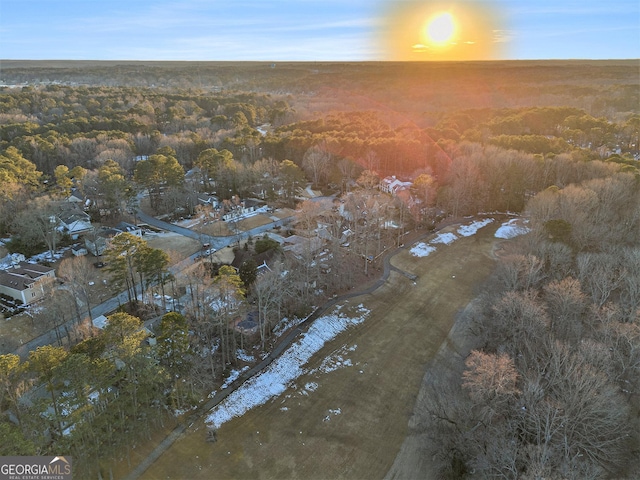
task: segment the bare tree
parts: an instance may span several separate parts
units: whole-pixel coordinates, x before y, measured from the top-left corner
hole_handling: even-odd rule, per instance
[[[588,293],[595,304],[599,307],[603,306],[607,301],[611,295],[621,285],[621,268],[618,257],[610,253],[598,253],[582,252],[577,257],[577,261],[578,277],[583,287]]]
[[[621,263],[622,267],[620,286],[620,305],[624,313],[627,322],[637,322],[640,317],[640,248],[623,248],[621,254]]]
[[[77,302],[83,302],[86,306],[90,321],[93,320],[89,290],[89,284],[93,277],[93,268],[90,262],[85,256],[77,257],[67,258],[62,261],[58,269],[58,277],[64,280],[69,289],[74,293]]]
[[[343,158],[337,162],[337,166],[342,176],[341,180],[342,192],[343,193],[349,190],[349,187],[355,176],[357,172],[357,164],[350,160],[351,159]]]
[[[327,145],[324,143],[311,147],[304,155],[302,162],[302,167],[311,178],[314,186],[319,185],[320,180],[324,180],[326,175],[331,158],[331,154],[328,149]]]
[[[57,203],[52,200],[48,197],[38,197],[30,202],[25,210],[18,216],[14,217],[13,225],[22,240],[26,244],[36,245],[41,242],[45,244],[49,251],[51,261],[54,261],[54,253],[56,249],[60,235]]]
[[[568,277],[560,281],[556,281],[548,284],[544,287],[544,298],[547,305],[547,310],[550,320],[550,327],[555,336],[562,341],[570,342],[574,344],[578,343],[582,339],[583,333],[583,329],[582,320],[587,310],[588,302],[586,297],[581,290],[580,282],[572,278]]]
[[[500,350],[509,353],[516,362],[519,370],[538,365],[539,356],[545,352],[548,335],[548,329],[549,321],[545,311],[536,298],[535,292],[507,292],[495,304],[492,309],[491,316],[487,319],[485,337],[489,350],[494,351]]]
[[[264,351],[266,340],[273,327],[281,318],[283,304],[283,300],[286,295],[286,283],[283,277],[283,272],[280,266],[276,266],[273,270],[264,273],[258,276],[254,284],[252,291],[252,297],[258,309],[260,332],[261,347]]]
[[[504,257],[498,266],[497,274],[498,278],[504,289],[512,291],[518,291],[527,290],[538,287],[546,275],[543,261],[532,255],[527,255],[515,254]]]
[[[626,403],[605,375],[586,363],[580,355],[572,354],[567,347],[557,343],[550,349],[543,387],[544,395],[538,402],[549,402],[558,409],[557,434],[552,438],[559,473],[574,476],[573,472],[594,469],[614,474],[629,461],[626,454],[634,430],[629,421],[629,411]],[[523,405],[528,410],[535,405]],[[526,420],[528,414],[522,414]]]

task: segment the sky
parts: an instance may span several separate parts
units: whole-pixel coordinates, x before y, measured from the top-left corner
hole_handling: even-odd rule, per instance
[[[0,0],[0,59],[143,60],[226,61],[338,61],[543,59],[640,59],[640,0],[450,0],[64,0]]]

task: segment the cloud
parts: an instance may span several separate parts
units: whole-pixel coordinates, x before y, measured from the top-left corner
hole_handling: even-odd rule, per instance
[[[493,30],[493,43],[506,43],[511,42],[515,35],[515,32],[508,30]]]
[[[424,52],[428,51],[429,47],[429,46],[421,44],[414,44],[412,47],[413,52]]]

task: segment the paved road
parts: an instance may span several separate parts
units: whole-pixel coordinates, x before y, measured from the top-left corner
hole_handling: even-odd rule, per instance
[[[292,216],[276,220],[268,224],[253,228],[253,229],[229,236],[212,236],[195,232],[189,229],[182,227],[160,220],[145,213],[138,209],[137,216],[141,221],[157,228],[172,232],[195,239],[203,243],[209,243],[211,247],[217,250],[226,247],[239,240],[257,236],[261,234],[277,227],[281,227],[291,222],[294,217]]]
[[[141,221],[160,229],[172,232],[207,243],[217,250],[227,246],[241,239],[257,236],[278,226],[283,226],[291,222],[294,217],[287,217],[232,236],[218,237],[201,234],[188,229],[155,218],[137,209],[137,216]],[[22,360],[26,360],[30,352],[40,346],[56,344],[57,338],[54,329],[40,336],[33,339],[17,348],[14,353],[20,356]],[[95,306],[91,307],[93,318],[111,313],[128,301],[128,295],[126,291]],[[192,263],[199,254],[199,252],[170,268],[171,273],[175,275]],[[74,323],[74,319],[59,327],[63,331],[65,324],[69,329]]]

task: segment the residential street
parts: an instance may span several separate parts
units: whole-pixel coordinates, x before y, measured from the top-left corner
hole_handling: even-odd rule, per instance
[[[292,222],[293,216],[281,219],[232,236],[222,237],[216,237],[197,233],[190,230],[158,219],[138,210],[137,215],[140,222],[148,224],[160,229],[172,232],[210,244],[212,248],[218,250],[230,245],[238,240],[257,236],[278,226],[282,226]],[[54,329],[22,345],[13,352],[26,361],[30,352],[40,346],[51,345],[56,342],[56,335]],[[92,307],[93,318],[109,314],[128,301],[127,291],[122,293]],[[170,268],[171,273],[176,274],[192,263],[199,252],[196,252],[188,258]],[[70,327],[75,321],[70,321],[59,328],[64,329],[64,326]]]
[[[217,237],[198,233],[183,227],[178,226],[155,218],[138,209],[136,214],[138,218],[142,223],[146,223],[157,228],[172,232],[198,240],[202,243],[209,243],[211,247],[217,250],[226,247],[239,240],[248,238],[250,236],[254,237],[279,226],[283,226],[291,222],[293,217],[287,217],[262,226],[257,227],[247,231],[238,233],[237,235]]]

